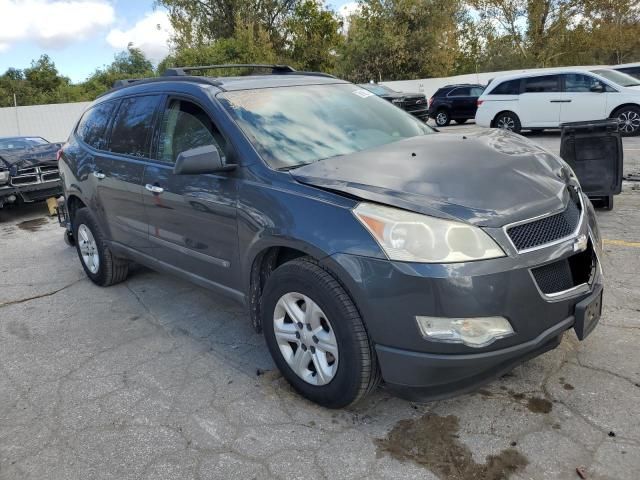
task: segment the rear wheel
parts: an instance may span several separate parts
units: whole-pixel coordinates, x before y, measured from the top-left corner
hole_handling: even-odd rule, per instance
[[[77,210],[73,219],[73,235],[78,255],[85,272],[92,282],[100,286],[109,286],[123,281],[127,278],[129,262],[114,255],[106,244],[104,235],[97,222],[87,207]]]
[[[456,123],[461,125],[462,124],[466,123],[467,119],[454,119],[454,120]]]
[[[435,118],[435,122],[438,127],[442,127],[450,125],[451,119],[448,111],[444,109],[440,109],[442,110],[437,111]]]
[[[640,107],[634,106],[625,106],[614,112],[613,117],[618,120],[620,134],[623,136],[633,136],[640,135]]]
[[[494,120],[494,127],[501,129],[508,130],[516,133],[520,133],[521,129],[521,124],[518,117],[515,113],[511,112],[504,112],[499,114],[498,114]]]
[[[333,276],[310,257],[302,257],[289,262],[277,268],[268,278],[261,301],[262,323],[267,344],[275,363],[294,389],[309,400],[329,408],[340,408],[356,403],[376,387],[379,381],[379,372],[374,351],[359,313],[348,294]]]

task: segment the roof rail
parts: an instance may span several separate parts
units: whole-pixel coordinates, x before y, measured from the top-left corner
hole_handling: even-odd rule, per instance
[[[270,69],[272,73],[291,73],[297,71],[288,65],[270,64],[222,64],[220,65],[213,65],[199,66],[185,67],[169,68],[164,72],[162,76],[184,76],[189,74],[186,72],[218,69],[247,68],[252,69]]]
[[[118,80],[114,82],[111,89],[95,97],[99,98],[108,94],[116,90],[118,90],[128,86],[153,83],[157,82],[176,81],[181,81],[212,85],[220,87],[221,82],[213,78],[193,76],[186,76],[182,77],[169,78],[165,77],[154,77],[134,79],[128,79]]]

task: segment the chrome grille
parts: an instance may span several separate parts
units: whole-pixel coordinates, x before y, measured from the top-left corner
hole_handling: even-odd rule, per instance
[[[10,184],[13,186],[22,186],[57,181],[60,179],[59,173],[57,165],[44,165],[42,166],[19,169],[16,175],[10,178]]]
[[[582,207],[580,201],[572,197],[569,202],[565,210],[559,213],[526,223],[521,224],[507,228],[507,233],[509,237],[518,251],[523,251],[542,246],[570,236],[575,232],[579,225],[582,211]]]

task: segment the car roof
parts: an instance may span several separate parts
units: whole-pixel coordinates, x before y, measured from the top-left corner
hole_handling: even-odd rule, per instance
[[[449,84],[442,87],[441,86],[442,89],[447,88],[467,87],[482,87],[483,89],[483,85],[478,84],[466,83],[460,83],[456,84]]]
[[[582,74],[589,73],[594,74],[590,69],[581,69],[576,68],[572,69],[544,69],[535,71],[522,72],[514,74],[510,74],[497,76],[493,79],[491,83],[498,81],[502,82],[505,81],[532,77],[552,75],[567,74]]]
[[[298,71],[287,65],[267,64],[227,64],[190,67],[168,68],[162,76],[149,78],[122,80],[115,81],[112,89],[99,97],[102,101],[106,98],[116,98],[130,93],[153,92],[161,92],[170,85],[174,87],[179,83],[183,88],[192,86],[207,87],[214,87],[220,91],[231,91],[253,89],[308,85],[343,83],[349,83],[326,73]],[[220,69],[248,69],[250,74],[239,76],[222,76],[194,75],[190,72],[205,72]],[[252,72],[270,70],[270,74]]]
[[[616,69],[623,68],[636,67],[640,67],[640,62],[633,62],[635,63],[630,63],[614,65],[614,66],[608,67],[606,68]]]

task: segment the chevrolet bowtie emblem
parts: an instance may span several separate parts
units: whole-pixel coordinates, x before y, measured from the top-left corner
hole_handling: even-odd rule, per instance
[[[576,238],[573,244],[573,251],[576,252],[581,252],[585,250],[586,250],[588,242],[587,236],[584,233]]]

